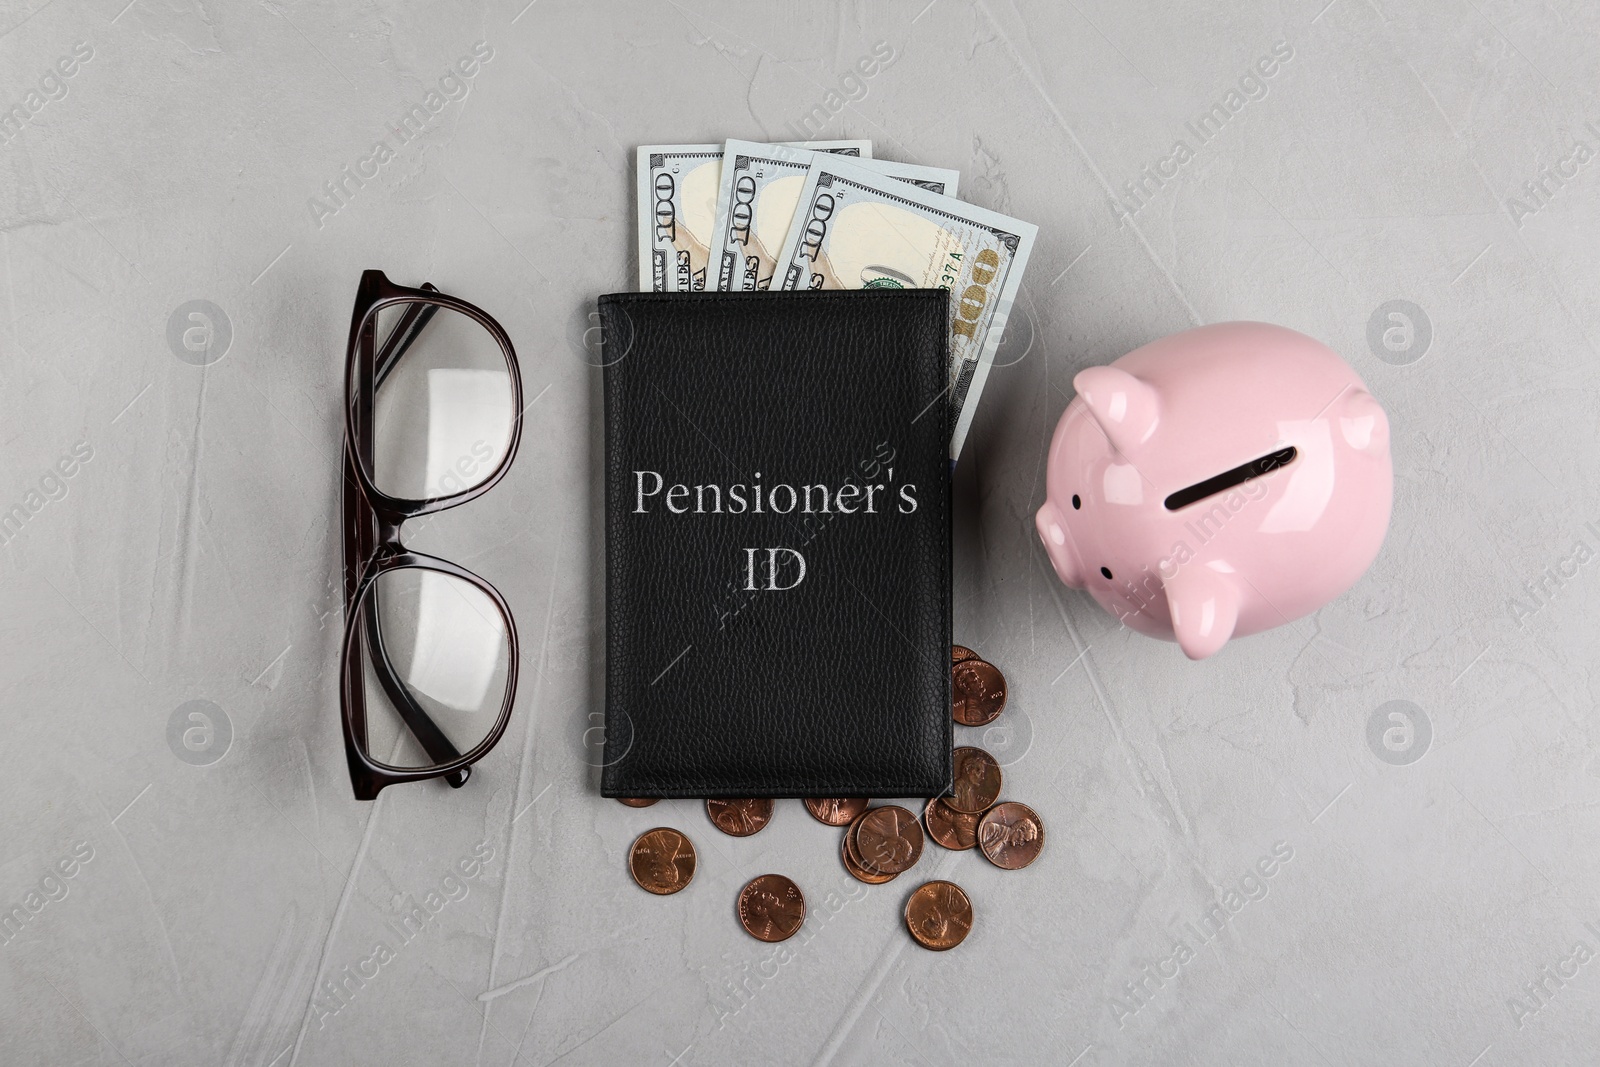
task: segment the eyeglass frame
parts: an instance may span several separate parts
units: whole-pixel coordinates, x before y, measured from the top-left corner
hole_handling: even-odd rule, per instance
[[[340,665],[341,724],[355,799],[373,801],[386,786],[443,777],[455,789],[469,779],[472,766],[495,746],[508,726],[517,688],[519,645],[514,618],[505,598],[491,583],[457,563],[406,548],[399,537],[403,522],[471,502],[493,488],[506,474],[521,442],[523,410],[520,369],[511,340],[496,320],[473,304],[441,292],[429,282],[418,288],[396,285],[379,270],[365,270],[353,305],[344,376],[343,583],[345,619]],[[464,314],[486,329],[503,351],[511,387],[512,419],[509,443],[499,463],[487,478],[457,493],[420,499],[394,497],[378,489],[371,478],[374,412],[377,389],[440,308]],[[465,753],[460,753],[406,689],[386,652],[377,610],[376,582],[383,574],[405,569],[432,570],[467,582],[490,597],[505,624],[508,662],[505,693],[497,721],[481,742]],[[427,767],[403,768],[379,762],[367,749],[365,677],[359,640],[364,629],[374,672],[401,719],[431,759],[450,757]],[[379,311],[398,305],[408,305],[380,348],[376,336]]]

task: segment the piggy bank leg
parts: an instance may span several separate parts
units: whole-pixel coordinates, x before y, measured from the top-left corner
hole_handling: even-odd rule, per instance
[[[1380,404],[1366,390],[1356,389],[1348,392],[1343,400],[1339,414],[1338,425],[1347,443],[1355,449],[1377,456],[1387,456],[1390,444],[1389,426],[1386,414]]]
[[[1188,657],[1195,660],[1207,658],[1221,648],[1232,635],[1237,621],[1240,598],[1237,586],[1231,578],[1203,566],[1190,566],[1182,569],[1174,577],[1163,582],[1170,610],[1173,629],[1178,643]]]
[[[1082,589],[1087,585],[1083,569],[1065,522],[1053,503],[1047,501],[1035,515],[1035,525],[1045,551],[1061,581],[1070,587]]]

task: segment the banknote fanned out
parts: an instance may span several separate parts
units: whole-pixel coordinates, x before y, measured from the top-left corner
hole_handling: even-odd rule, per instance
[[[780,289],[940,288],[950,290],[950,457],[955,460],[961,450],[1038,232],[1032,224],[899,182],[838,159],[823,158],[810,167],[789,232],[777,260]]]
[[[873,159],[869,141],[820,141],[773,144],[731,140],[723,144],[651,145],[637,149],[637,232],[639,289],[660,292],[892,288],[935,288],[949,291],[950,366],[948,375],[950,459],[961,451],[1037,236],[1036,226],[956,199],[959,176],[956,171]]]

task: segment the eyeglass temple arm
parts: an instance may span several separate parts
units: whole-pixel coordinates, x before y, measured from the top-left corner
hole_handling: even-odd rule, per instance
[[[370,592],[365,614],[367,629],[367,643],[372,655],[374,672],[386,694],[414,736],[435,763],[442,764],[458,759],[461,754],[426,712],[415,700],[406,686],[399,680],[397,672],[387,652],[379,619],[378,590]],[[454,788],[460,788],[470,776],[471,767],[466,767],[443,777]]]
[[[439,309],[438,305],[417,303],[409,303],[377,353],[374,382],[374,390],[382,385],[389,373],[426,327]],[[437,288],[426,281],[420,288],[432,292],[438,292]]]

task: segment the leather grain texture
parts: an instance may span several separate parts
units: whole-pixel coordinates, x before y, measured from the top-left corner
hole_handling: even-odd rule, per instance
[[[950,782],[952,738],[950,693],[951,541],[947,393],[947,295],[944,291],[875,289],[843,292],[616,294],[600,297],[606,422],[607,726],[602,791],[607,797],[917,797],[939,795]],[[803,555],[805,576],[791,588],[800,566],[775,547]]]

